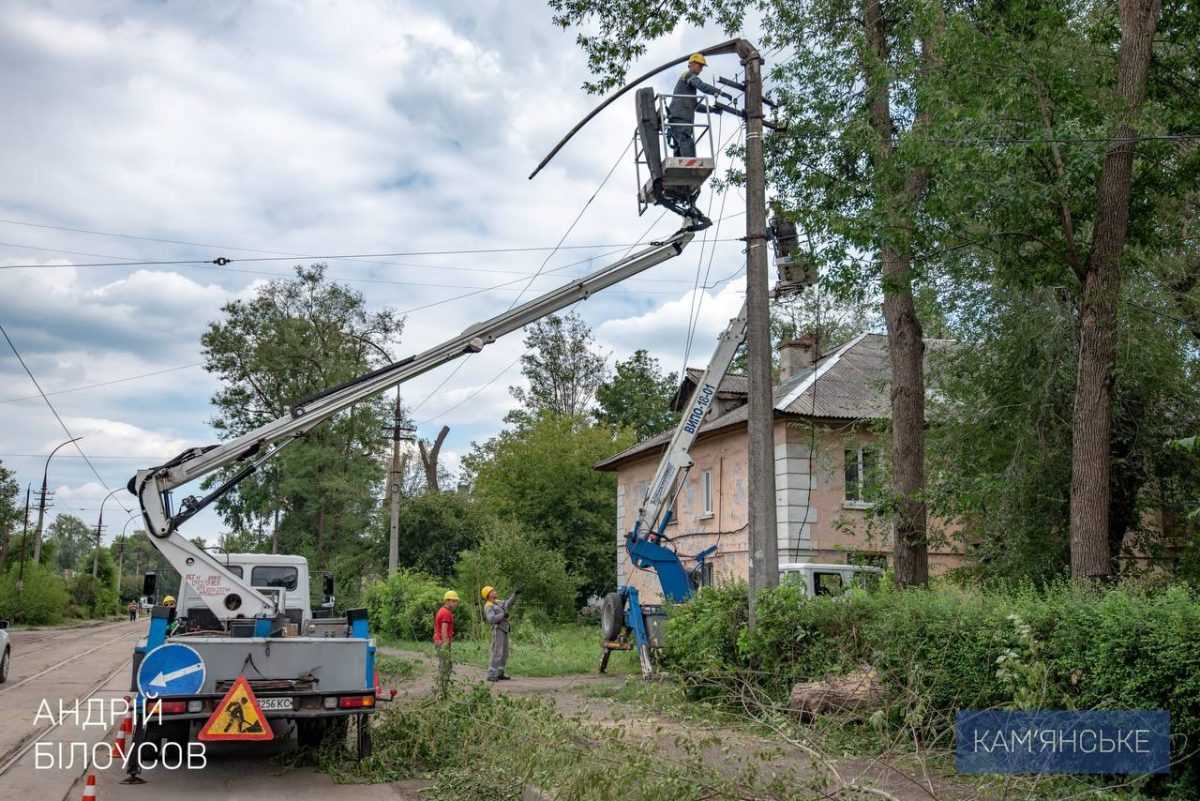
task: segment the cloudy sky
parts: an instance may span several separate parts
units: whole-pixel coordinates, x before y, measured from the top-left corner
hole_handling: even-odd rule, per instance
[[[392,349],[397,357],[420,350],[508,307],[543,266],[523,299],[588,271],[586,260],[643,237],[658,213],[637,217],[632,159],[618,159],[632,135],[632,100],[617,102],[569,145],[534,182],[525,178],[545,153],[598,99],[581,92],[587,66],[570,32],[557,29],[542,3],[475,0],[469,3],[347,0],[339,3],[9,2],[0,9],[0,176],[0,320],[100,476],[71,448],[58,452],[49,475],[56,509],[94,523],[105,487],[122,487],[133,471],[216,439],[209,422],[215,381],[200,368],[199,336],[224,304],[313,256],[430,251],[458,253],[328,260],[330,276],[362,292],[371,308],[391,308],[407,315],[404,336]],[[703,292],[692,364],[705,362],[714,338],[741,302],[742,197],[735,190],[726,199],[728,220],[706,249],[697,241],[683,256],[577,306],[612,362],[646,347],[671,371],[681,367],[698,266],[713,286]],[[405,385],[404,398],[426,438],[446,423],[449,467],[477,441],[498,431],[519,375],[520,335],[512,335],[469,361],[437,392],[453,364]],[[0,344],[0,460],[37,489],[45,454],[66,436],[5,343]],[[717,30],[685,30],[653,46],[636,72],[725,37]],[[465,253],[478,249],[547,248],[557,243],[616,162],[615,172],[558,252]],[[121,530],[136,504],[122,490],[105,507],[109,539]],[[183,265],[74,266],[95,263],[219,258],[242,259],[226,267]],[[208,513],[190,522],[187,535],[214,538],[221,520]],[[735,58],[714,59],[717,73],[735,74]],[[674,230],[668,215],[648,238]]]

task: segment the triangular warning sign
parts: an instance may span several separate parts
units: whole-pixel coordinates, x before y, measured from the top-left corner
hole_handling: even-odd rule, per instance
[[[221,701],[199,733],[198,738],[202,741],[250,741],[269,740],[273,738],[273,732],[249,684],[244,676],[239,676]]]

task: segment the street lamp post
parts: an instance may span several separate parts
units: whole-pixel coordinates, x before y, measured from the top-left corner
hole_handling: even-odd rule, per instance
[[[53,456],[60,448],[78,441],[84,437],[80,436],[65,441],[56,446],[47,457],[44,468],[39,504],[36,535],[34,546],[33,561],[36,563],[40,562],[44,517],[46,506],[48,485],[48,467]]]
[[[115,584],[116,583],[115,589],[119,597],[123,570],[123,563],[124,555],[127,545],[127,530],[129,523],[136,519],[141,518],[141,512],[136,512],[129,517],[123,527],[120,537],[121,547],[118,559]]]
[[[98,578],[98,560],[101,544],[103,514],[104,506],[108,499],[118,492],[126,488],[124,487],[118,487],[107,494],[101,503],[96,530],[96,542],[93,557],[93,561],[92,574],[93,578]]]

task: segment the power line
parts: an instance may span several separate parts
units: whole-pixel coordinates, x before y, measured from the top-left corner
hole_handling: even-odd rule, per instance
[[[3,399],[0,399],[0,403],[13,403],[39,399],[45,396],[53,396],[71,393],[113,385],[182,370],[203,366],[202,362],[197,362],[158,370],[97,383],[73,387],[44,393],[44,395],[33,395]]]
[[[504,375],[519,362],[521,357],[519,356],[491,379],[462,400],[424,420],[420,421],[417,425],[423,425],[444,416],[471,401],[487,389]],[[653,229],[663,218],[668,212],[664,211],[639,238],[639,242],[647,237]],[[626,257],[636,244],[629,247],[625,252]]]
[[[477,249],[414,251],[401,251],[374,253],[342,254],[321,254],[299,257],[319,261],[356,260],[402,256],[458,255],[535,252],[565,250],[596,250],[631,246],[637,243],[604,243],[596,244],[565,246]],[[285,261],[295,261],[296,256],[278,257],[229,258],[219,257],[213,259],[133,260],[68,264],[63,265],[41,264],[0,265],[2,270],[29,269],[53,269],[95,267],[212,265],[222,267],[234,263],[251,263]],[[714,240],[714,242],[741,242],[740,238],[739,239]],[[31,248],[42,250],[53,250],[42,248]]]
[[[582,218],[584,214],[605,186],[633,144],[634,140],[630,139],[596,189],[589,197],[554,247],[508,308],[512,310],[532,284],[533,280],[540,276],[551,258],[562,248],[565,241]],[[410,410],[414,413],[426,403],[446,385],[465,365],[471,359],[469,355],[459,361],[450,372],[436,387]],[[480,390],[490,386],[490,382],[484,385]]]
[[[91,471],[106,491],[112,492],[110,488],[79,445],[77,439],[63,420],[33,374],[7,332],[2,323],[0,323],[0,331],[23,368],[68,438],[74,440],[72,443]],[[125,507],[118,498],[117,503],[127,514],[131,511]]]

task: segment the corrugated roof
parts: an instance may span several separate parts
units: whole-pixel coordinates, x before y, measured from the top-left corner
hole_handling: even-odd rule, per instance
[[[818,361],[816,366],[777,385],[773,391],[776,413],[789,416],[844,419],[887,419],[890,414],[890,368],[886,335],[862,333]],[[595,469],[612,469],[620,462],[664,446],[671,438],[673,431],[668,429],[596,464]],[[747,407],[743,405],[714,419],[704,419],[699,436],[743,423],[747,420]],[[730,375],[721,383],[721,393],[746,394],[747,378],[743,375]],[[926,352],[941,350],[951,343],[947,340],[926,340]],[[688,367],[687,377],[694,383],[704,371]]]

